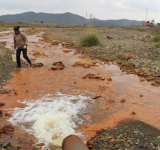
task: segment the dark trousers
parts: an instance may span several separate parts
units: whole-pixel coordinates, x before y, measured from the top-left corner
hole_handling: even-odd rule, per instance
[[[27,55],[27,49],[17,49],[16,54],[17,63],[17,67],[19,67],[20,68],[21,66],[20,57],[22,51],[23,53],[24,60],[25,58],[26,60],[30,65],[31,67],[31,62]]]

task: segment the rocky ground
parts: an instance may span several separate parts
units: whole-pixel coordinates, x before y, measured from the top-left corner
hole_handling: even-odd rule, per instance
[[[145,77],[147,81],[152,81],[152,85],[160,86],[160,43],[153,43],[152,38],[156,32],[157,34],[159,29],[143,28],[105,28],[85,29],[81,29],[75,28],[69,29],[63,28],[65,29],[54,29],[48,32],[48,33],[52,39],[61,41],[68,42],[67,47],[72,48],[76,47],[77,52],[83,53],[90,56],[95,59],[96,58],[104,60],[113,62],[115,64],[119,64],[120,68],[128,73],[135,74]],[[92,47],[88,48],[82,47],[79,44],[80,38],[89,33],[97,34],[101,42],[101,46]]]
[[[3,82],[4,84],[11,76],[11,72],[15,71],[16,70],[16,66],[15,68],[16,64],[12,61],[12,59],[10,51],[3,47],[5,46],[1,43],[0,44],[0,86]]]
[[[36,144],[37,142],[33,136],[31,135],[26,134],[25,132],[21,130],[17,127],[15,127],[6,121],[5,119],[1,118],[0,119],[0,123],[1,121],[0,128],[0,150],[28,150],[26,149],[31,150],[37,150],[39,149],[38,146],[43,146],[42,144],[40,145],[40,144],[38,145]]]
[[[160,146],[160,131],[142,122],[138,121],[130,121],[132,122],[123,123],[116,128],[112,129],[98,131],[95,137],[91,138],[87,143],[89,150],[133,150],[159,150]]]
[[[47,37],[47,34],[45,40],[49,42],[53,42],[52,45],[60,43],[54,40],[65,41],[64,46],[71,49],[76,47],[77,53],[82,53],[91,57],[95,59],[100,59],[112,62],[119,65],[121,69],[129,73],[137,74],[144,77],[149,81],[152,81],[152,85],[160,85],[160,45],[151,42],[152,37],[154,34],[152,30],[147,29],[147,30],[136,28],[97,28],[93,30],[85,29],[72,28],[68,29],[66,28],[62,29],[54,29],[49,31],[50,38]],[[91,139],[88,143],[88,148],[91,150],[98,150],[102,149],[109,150],[157,150],[160,143],[160,131],[152,127],[141,122],[136,121],[123,124],[114,129],[104,130],[99,131],[96,136]],[[22,135],[25,137],[20,137],[14,136],[19,130],[7,124],[0,126],[0,138],[0,145],[0,149],[35,149],[34,144],[35,143],[28,135],[24,136],[24,132],[23,134],[18,133],[18,135]],[[1,84],[8,80],[11,76],[11,72],[15,70],[16,64],[12,62],[12,59],[9,51],[3,47],[3,43],[0,46],[0,84]],[[99,37],[101,42],[100,46],[89,48],[83,48],[79,45],[79,41],[82,36],[89,32],[96,33]],[[7,92],[7,91],[0,90],[0,93]],[[3,140],[6,138],[8,140]]]

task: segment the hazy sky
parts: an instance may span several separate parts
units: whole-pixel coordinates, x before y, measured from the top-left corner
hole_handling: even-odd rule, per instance
[[[13,14],[25,12],[30,11],[40,12],[55,13],[60,13],[69,12],[73,13],[78,14],[85,17],[86,16],[86,12],[91,13],[97,18],[105,20],[106,19],[121,19],[125,18],[126,19],[145,20],[146,16],[146,9],[148,9],[148,20],[156,19],[155,20],[156,22],[160,22],[160,0],[0,0],[0,15],[9,14]]]

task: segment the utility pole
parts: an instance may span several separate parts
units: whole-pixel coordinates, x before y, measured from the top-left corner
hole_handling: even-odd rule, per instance
[[[146,9],[146,23],[148,20],[148,9]]]

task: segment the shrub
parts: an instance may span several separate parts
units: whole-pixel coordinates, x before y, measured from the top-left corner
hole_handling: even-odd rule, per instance
[[[80,43],[82,47],[89,47],[101,45],[100,44],[99,38],[95,35],[93,34],[85,36],[81,39]]]
[[[160,42],[160,35],[155,35],[152,39],[152,41],[156,43],[159,42]]]

